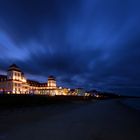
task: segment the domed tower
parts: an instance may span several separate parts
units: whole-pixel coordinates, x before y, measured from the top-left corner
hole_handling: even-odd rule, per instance
[[[20,69],[16,64],[11,64],[13,65],[9,66],[8,70],[7,79],[12,80],[21,80],[21,77],[22,73]]]
[[[7,82],[8,86],[8,89],[10,93],[19,94],[21,93],[22,81],[22,72],[19,67],[15,64],[11,64],[13,65],[9,66],[7,75],[8,83]]]
[[[55,89],[56,87],[56,81],[55,77],[51,75],[51,76],[48,77],[48,84],[47,82],[48,89]]]

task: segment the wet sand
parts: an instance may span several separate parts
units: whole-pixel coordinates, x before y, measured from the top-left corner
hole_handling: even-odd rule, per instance
[[[12,113],[7,112],[1,113],[0,120],[0,140],[110,140],[140,140],[140,112],[128,107],[125,105],[121,104],[119,100],[107,100],[105,101],[99,101],[87,103],[77,103],[65,105],[57,105],[32,109],[32,108],[19,111],[16,110]]]

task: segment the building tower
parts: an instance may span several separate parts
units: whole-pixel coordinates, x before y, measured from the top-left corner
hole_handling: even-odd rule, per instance
[[[56,89],[56,81],[55,77],[51,75],[51,76],[48,77],[48,84],[47,82],[48,89]]]
[[[56,80],[54,76],[49,76],[48,79],[47,87],[48,91],[48,95],[53,96],[57,95],[56,94]]]
[[[22,73],[20,69],[16,64],[11,64],[13,65],[9,66],[8,70],[7,79],[10,80],[20,80],[21,78],[21,73]]]
[[[21,91],[22,87],[21,89],[22,85],[22,81],[23,79],[22,72],[19,67],[15,64],[13,64],[8,68],[7,79],[8,80],[7,83],[8,92],[12,93],[19,94],[23,91]]]

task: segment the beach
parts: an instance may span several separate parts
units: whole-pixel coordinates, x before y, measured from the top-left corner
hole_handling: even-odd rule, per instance
[[[140,140],[140,112],[128,106],[122,102],[122,99],[113,99],[111,100],[95,100],[88,102],[77,102],[65,104],[53,105],[46,106],[25,108],[9,110],[5,111],[1,111],[0,116],[0,140]]]

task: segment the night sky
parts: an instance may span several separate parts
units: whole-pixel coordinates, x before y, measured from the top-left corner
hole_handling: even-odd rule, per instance
[[[3,74],[7,69],[10,64],[15,63],[23,70],[27,78],[38,80],[41,82],[47,81],[47,78],[50,74],[56,76],[59,85],[73,88],[74,87],[83,87],[87,89],[94,89],[106,91],[111,91],[134,95],[140,95],[140,4],[139,0],[0,0],[0,73]]]

